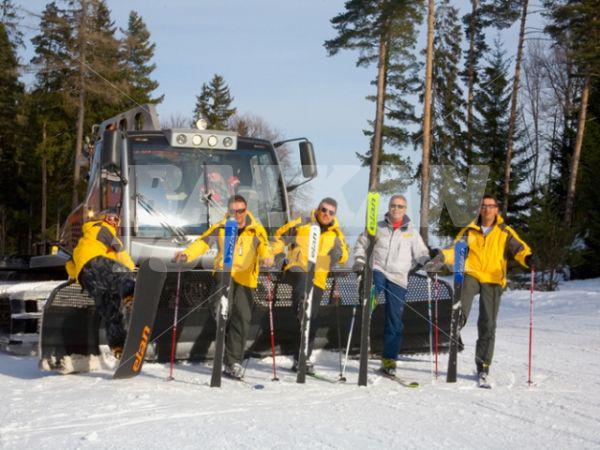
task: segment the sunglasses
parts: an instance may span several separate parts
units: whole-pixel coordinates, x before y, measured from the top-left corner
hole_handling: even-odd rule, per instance
[[[495,204],[493,205],[489,205],[491,204],[485,205],[485,204],[480,206],[481,209],[493,209],[498,207],[499,206]]]
[[[391,209],[406,209],[406,205],[395,204],[391,204],[389,207]]]
[[[323,207],[322,206],[321,211],[324,214],[328,214],[332,217],[335,216],[335,212],[334,210]]]
[[[229,209],[229,214],[232,215],[240,215],[246,212],[246,208],[241,208],[239,209]]]

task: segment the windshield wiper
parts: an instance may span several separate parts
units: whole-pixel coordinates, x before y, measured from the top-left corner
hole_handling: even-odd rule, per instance
[[[136,193],[136,198],[139,204],[152,216],[157,219],[161,226],[171,233],[174,237],[174,242],[181,244],[187,244],[191,241],[186,235],[183,229],[175,225],[171,225],[169,222],[169,218],[163,213],[152,206],[144,195],[140,193]]]

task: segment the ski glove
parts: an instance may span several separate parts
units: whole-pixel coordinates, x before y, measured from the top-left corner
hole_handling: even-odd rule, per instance
[[[354,263],[352,267],[352,271],[356,273],[359,277],[361,275],[364,270],[365,266],[365,261],[361,258],[356,258]]]
[[[337,264],[342,256],[342,251],[340,247],[336,245],[328,253],[330,257],[331,265]]]
[[[279,253],[275,255],[274,259],[273,270],[276,271],[282,271],[284,266],[286,266],[288,262],[287,262],[285,253]]]
[[[430,277],[442,271],[444,264],[444,257],[442,253],[438,251],[436,255],[431,259],[423,265],[423,269]]]
[[[536,255],[532,254],[530,254],[525,257],[525,263],[528,268],[534,268],[538,267],[539,263],[539,261]]]

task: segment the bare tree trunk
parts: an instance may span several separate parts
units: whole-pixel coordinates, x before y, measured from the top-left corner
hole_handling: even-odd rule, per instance
[[[513,84],[511,100],[511,108],[509,120],[508,139],[507,150],[505,162],[505,167],[503,193],[503,215],[506,217],[508,209],[508,198],[510,191],[510,185],[511,165],[514,136],[516,122],[517,102],[521,66],[524,42],[525,27],[527,18],[528,0],[524,0],[521,18],[516,62],[515,63],[515,72],[513,80]]]
[[[466,162],[468,168],[472,163],[473,132],[472,125],[473,119],[474,75],[475,53],[476,16],[478,5],[478,0],[472,0],[472,9],[469,28],[470,28],[470,38],[468,58],[467,75],[467,116],[466,120],[467,134]]]
[[[586,116],[589,96],[590,84],[590,75],[586,74],[582,92],[581,103],[578,120],[577,132],[575,146],[572,156],[565,210],[565,222],[567,228],[571,227],[573,206],[575,197],[578,168],[585,129]]]
[[[553,129],[552,133],[550,150],[549,159],[549,165],[547,181],[545,189],[545,196],[547,197],[550,191],[550,187],[552,182],[552,174],[554,167],[553,167],[555,152],[554,153],[557,130],[558,111],[555,111],[553,121]]]
[[[29,207],[28,233],[27,236],[28,236],[27,243],[27,249],[26,254],[31,255],[33,254],[32,247],[33,249],[33,226],[32,228],[33,220],[33,203],[30,202]]]
[[[377,188],[379,179],[379,172],[378,168],[380,155],[382,146],[382,140],[384,116],[385,97],[387,72],[388,52],[388,41],[387,32],[384,32],[379,43],[379,53],[378,66],[377,87],[376,112],[372,150],[369,183],[369,190],[374,192]]]
[[[421,192],[420,223],[420,234],[426,244],[428,243],[428,226],[429,214],[430,192],[430,168],[431,124],[432,75],[433,55],[434,27],[435,5],[434,0],[428,0],[428,23],[427,46],[425,86],[423,122],[423,144],[421,174]]]
[[[47,124],[45,120],[43,124],[42,135],[43,140],[42,143],[42,147],[43,151],[41,164],[42,180],[42,187],[41,220],[41,239],[46,240],[47,219],[47,155],[46,151],[47,131]]]
[[[87,0],[81,0],[81,16],[79,26],[79,33],[78,37],[79,45],[79,89],[78,110],[77,127],[73,183],[72,200],[72,208],[76,208],[79,202],[78,195],[78,188],[80,177],[80,160],[83,142],[83,132],[85,112],[85,90],[86,60],[87,8]]]
[[[56,224],[56,229],[55,240],[58,242],[60,238],[60,213],[61,209],[57,209]]]
[[[5,209],[4,207],[0,207],[0,255],[5,255],[6,247],[6,235],[5,214]]]

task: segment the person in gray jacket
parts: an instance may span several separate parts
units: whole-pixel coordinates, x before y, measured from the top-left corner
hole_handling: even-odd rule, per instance
[[[410,219],[406,214],[407,200],[403,195],[396,194],[390,198],[388,210],[384,219],[378,223],[371,261],[373,272],[373,283],[378,293],[383,291],[385,296],[385,321],[381,371],[390,376],[395,376],[396,368],[396,362],[403,336],[403,326],[402,319],[408,283],[408,274],[415,264],[423,264],[429,260],[429,251],[418,232],[413,229]],[[364,232],[359,237],[355,245],[353,270],[361,275],[367,261],[367,252],[370,236]]]

